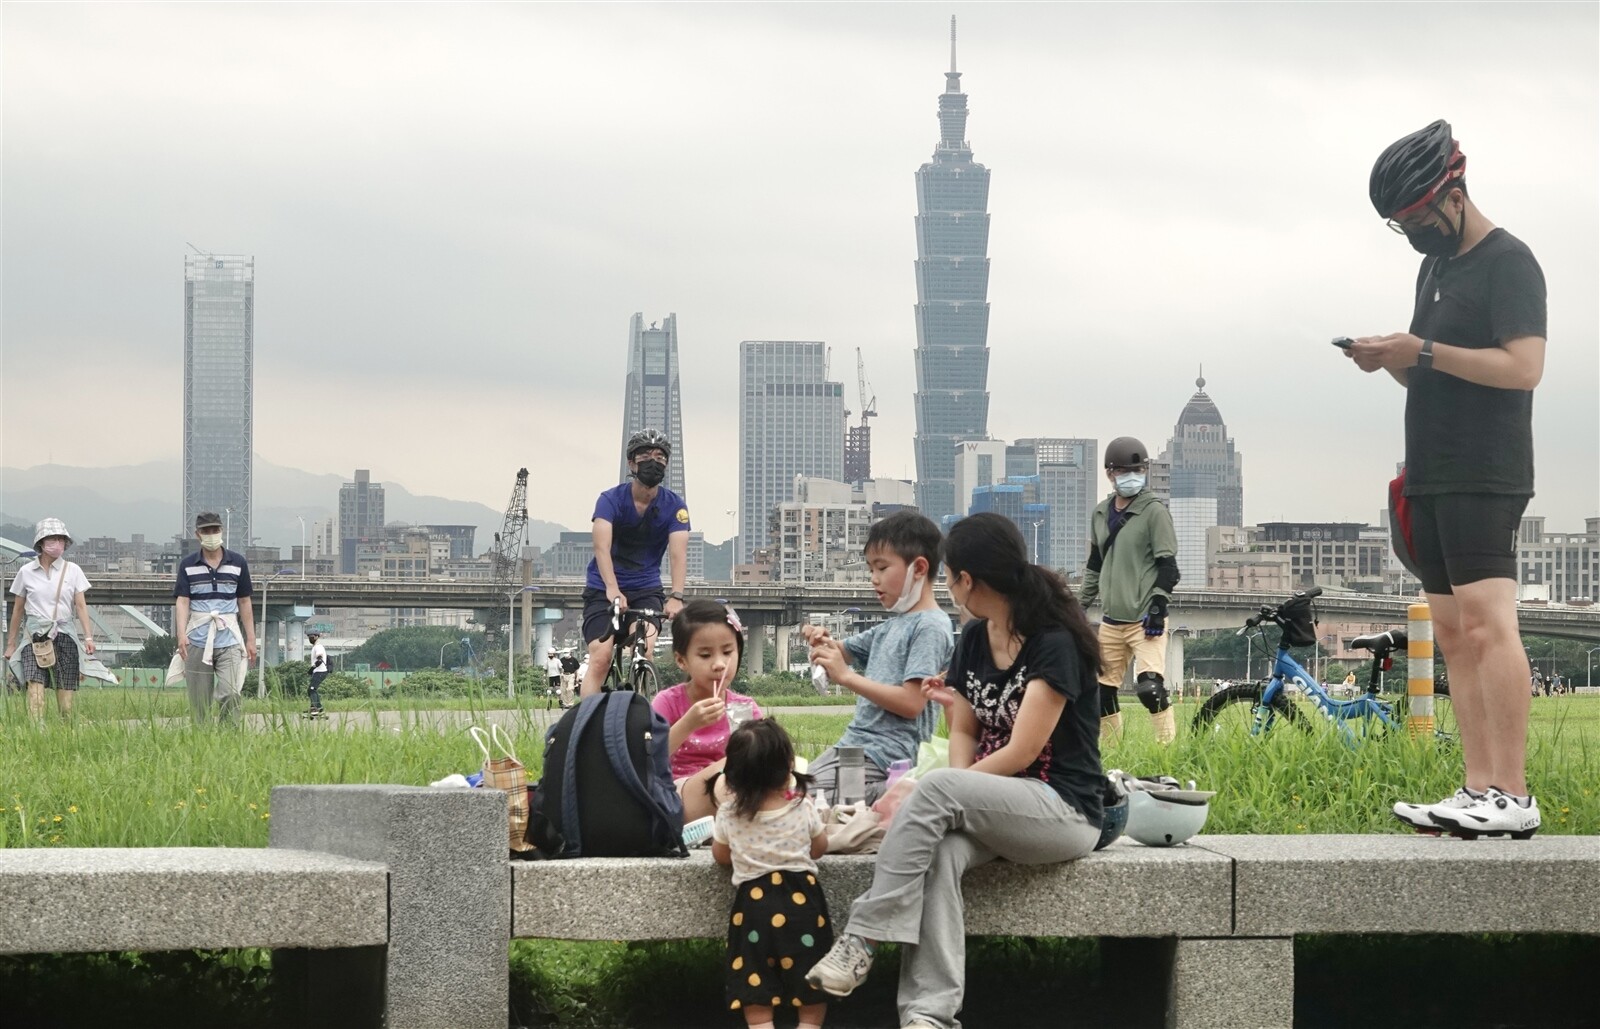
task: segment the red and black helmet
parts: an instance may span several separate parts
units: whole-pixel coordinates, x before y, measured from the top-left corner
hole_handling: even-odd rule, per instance
[[[1451,183],[1464,175],[1465,157],[1453,136],[1450,124],[1441,119],[1396,141],[1383,151],[1373,166],[1369,184],[1370,198],[1379,216],[1388,219],[1399,220],[1432,200]]]

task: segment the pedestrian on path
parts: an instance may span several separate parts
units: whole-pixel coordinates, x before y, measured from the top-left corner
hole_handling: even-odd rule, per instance
[[[63,556],[73,540],[62,520],[47,517],[36,524],[34,535],[35,559],[18,570],[9,589],[14,598],[3,657],[19,680],[26,684],[29,712],[35,719],[43,717],[45,706],[44,689],[55,690],[58,712],[64,718],[70,715],[82,675],[81,665],[96,652],[84,593],[92,587],[81,568]]]
[[[256,656],[251,579],[245,557],[223,546],[222,518],[212,511],[197,515],[195,529],[201,549],[181,560],[176,570],[174,627],[184,670],[192,717],[197,724],[216,718],[227,723],[238,722],[244,677]]]
[[[330,672],[327,652],[320,640],[322,635],[318,632],[312,632],[307,635],[307,640],[313,644],[310,662],[310,679],[308,689],[310,709],[308,713],[311,717],[319,717],[323,715],[323,708],[319,688]]]

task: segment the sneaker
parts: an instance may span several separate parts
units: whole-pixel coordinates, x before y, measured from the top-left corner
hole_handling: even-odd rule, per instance
[[[1515,798],[1491,786],[1482,798],[1467,806],[1451,810],[1432,810],[1429,815],[1435,823],[1454,834],[1472,838],[1506,835],[1519,840],[1530,839],[1542,822],[1536,799],[1530,794],[1527,807],[1522,806]]]
[[[828,953],[806,973],[806,980],[810,985],[836,997],[846,997],[864,981],[870,971],[874,956],[861,937],[846,933],[841,934]]]
[[[1482,795],[1462,787],[1457,790],[1453,796],[1433,804],[1397,803],[1393,805],[1393,813],[1400,821],[1420,831],[1437,834],[1442,831],[1441,826],[1430,818],[1430,813],[1435,810],[1450,812],[1468,807],[1482,799]]]

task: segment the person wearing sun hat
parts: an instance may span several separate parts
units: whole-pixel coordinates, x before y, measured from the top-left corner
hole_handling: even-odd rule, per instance
[[[30,715],[42,718],[45,706],[44,689],[55,689],[58,709],[63,717],[69,715],[82,677],[82,664],[94,654],[95,646],[84,594],[91,586],[80,567],[64,558],[72,539],[63,521],[53,517],[40,520],[35,527],[33,547],[37,557],[18,570],[9,589],[14,598],[4,655],[17,679],[26,684]],[[19,643],[19,631],[26,632]]]

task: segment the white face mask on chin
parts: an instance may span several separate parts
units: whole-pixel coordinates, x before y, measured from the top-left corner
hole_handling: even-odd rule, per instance
[[[921,588],[925,576],[913,570],[907,577],[902,587],[902,591],[899,597],[889,610],[895,614],[904,613],[912,608],[920,598]]]

